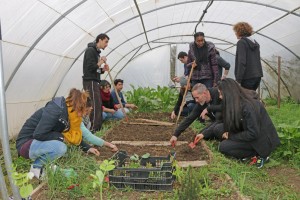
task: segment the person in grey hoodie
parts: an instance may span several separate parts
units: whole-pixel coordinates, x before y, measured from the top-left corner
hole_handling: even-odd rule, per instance
[[[237,45],[236,51],[235,68],[235,77],[237,82],[244,88],[252,90],[256,90],[259,86],[261,79],[263,75],[262,67],[260,59],[260,45],[251,37],[253,30],[252,26],[245,22],[240,22],[235,24],[233,29],[238,40]]]
[[[93,43],[89,43],[87,49],[85,50],[83,62],[83,86],[84,90],[89,91],[91,100],[94,108],[90,115],[91,125],[91,131],[96,132],[100,130],[102,125],[102,102],[100,92],[100,81],[101,83],[100,75],[109,70],[109,66],[106,63],[106,57],[104,56],[100,57],[101,49],[105,49],[108,45],[109,37],[104,33],[98,35]],[[103,69],[101,66],[104,64]]]

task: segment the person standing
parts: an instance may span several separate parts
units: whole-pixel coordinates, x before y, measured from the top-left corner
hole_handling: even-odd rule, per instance
[[[101,67],[107,60],[105,56],[100,57],[101,49],[105,49],[108,45],[109,37],[105,34],[102,33],[97,36],[95,42],[89,43],[84,55],[83,66],[83,89],[89,91],[91,100],[92,102],[93,110],[90,115],[91,125],[91,131],[96,132],[100,130],[102,125],[102,102],[100,92],[100,81],[101,83],[100,75],[109,70],[109,67],[106,63],[102,69]]]
[[[218,66],[215,49],[215,45],[211,42],[206,41],[203,32],[198,32],[194,34],[194,42],[190,43],[190,48],[188,54],[188,59],[187,63],[192,63],[195,59],[197,65],[194,70],[191,78],[191,82],[192,86],[193,86],[198,83],[202,83],[203,84],[208,88],[210,88],[217,85],[218,77]],[[192,65],[187,65],[188,69],[190,69]]]
[[[238,40],[237,45],[236,51],[235,68],[235,77],[237,82],[244,88],[252,90],[256,90],[259,86],[261,79],[263,75],[262,67],[260,59],[260,46],[251,36],[253,32],[252,26],[246,22],[240,22],[235,24],[233,29]]]
[[[215,50],[216,52],[217,61],[218,65],[218,70],[219,70],[218,72],[219,76],[218,81],[222,80],[226,78],[229,72],[230,66],[230,64],[220,56],[220,54],[218,50]],[[223,72],[223,68],[225,69],[224,74]]]

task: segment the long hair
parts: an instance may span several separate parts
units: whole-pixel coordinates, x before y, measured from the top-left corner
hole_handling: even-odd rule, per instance
[[[254,98],[255,100],[255,96],[253,92],[253,91],[242,88],[237,82],[232,79],[228,78],[226,78],[219,83],[218,88],[222,95],[223,113],[224,126],[225,132],[230,132],[228,131],[235,133],[239,132],[243,130],[243,125],[241,120],[242,118],[242,105],[246,104],[250,104],[253,109],[256,113],[258,116],[258,106],[257,108]]]
[[[75,112],[80,113],[83,115],[87,114],[86,113],[87,102],[89,95],[90,94],[86,91],[81,91],[75,88],[72,88],[69,93],[68,97],[66,98],[66,102],[68,106],[72,106],[72,111],[77,111]]]

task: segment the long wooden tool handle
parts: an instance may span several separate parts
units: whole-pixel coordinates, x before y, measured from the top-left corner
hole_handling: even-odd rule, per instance
[[[184,94],[182,100],[179,112],[177,118],[175,125],[177,125],[179,118],[183,109],[185,103],[185,99],[189,85],[190,85],[190,81],[192,73],[193,73],[195,61],[194,61],[192,65],[190,73],[188,77],[187,83]]]
[[[115,85],[114,84],[110,71],[109,70],[107,71],[111,81],[111,83],[113,86],[117,97],[118,101],[121,106],[121,109],[124,115],[124,117],[127,123],[129,121],[122,103],[117,90]]]

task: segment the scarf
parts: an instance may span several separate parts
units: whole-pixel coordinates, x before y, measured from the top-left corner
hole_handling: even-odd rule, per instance
[[[100,90],[102,101],[107,101],[105,102],[110,101],[110,91],[107,93],[105,93],[102,89]]]

